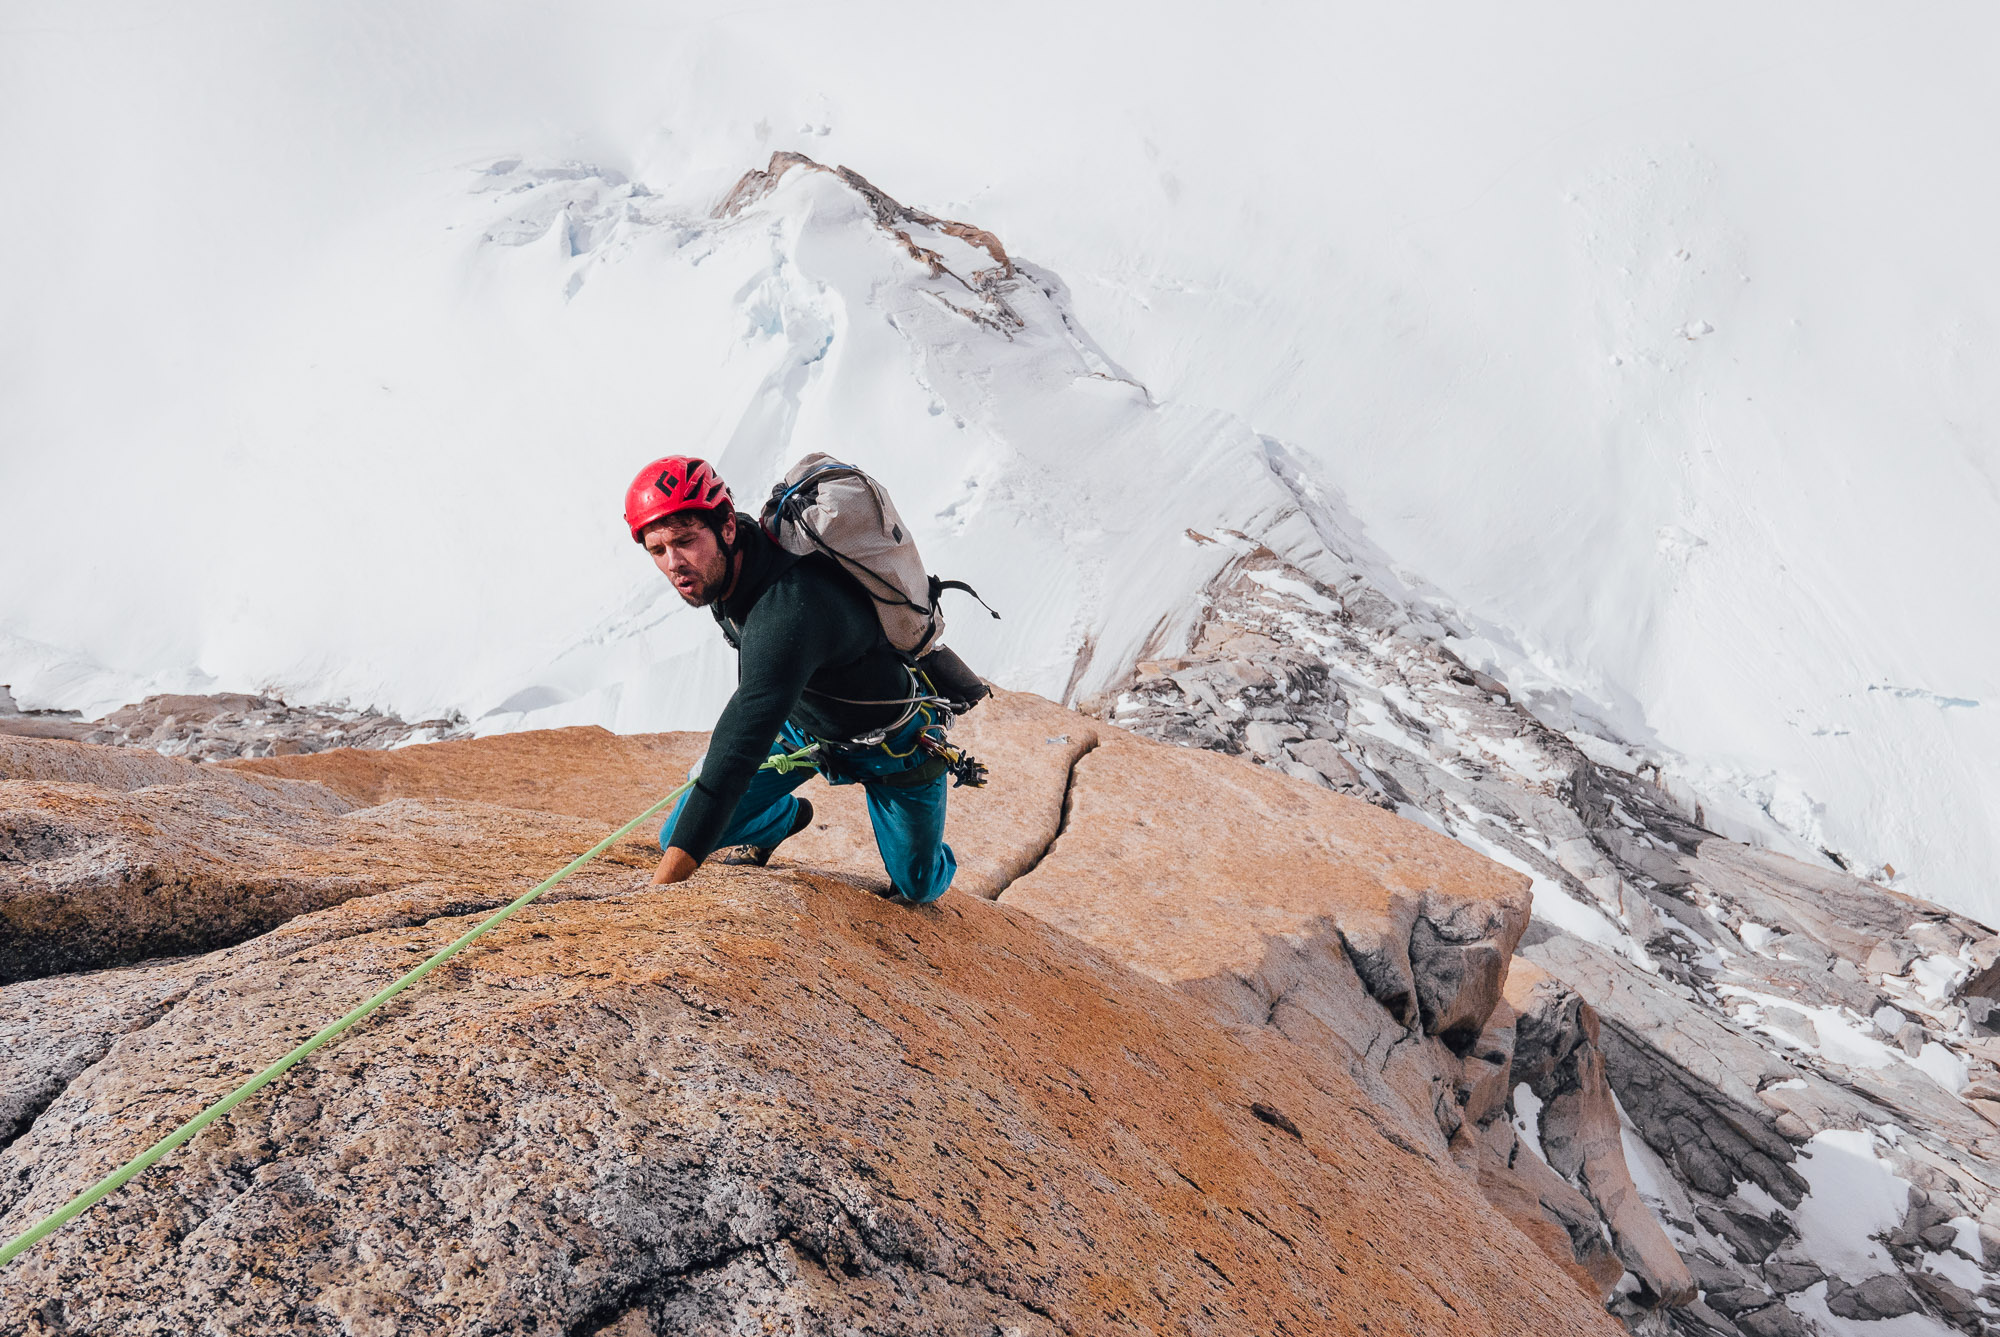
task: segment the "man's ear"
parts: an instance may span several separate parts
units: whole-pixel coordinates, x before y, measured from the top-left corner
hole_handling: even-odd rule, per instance
[[[733,548],[737,535],[737,520],[733,511],[724,521],[720,531],[720,537],[725,548]]]

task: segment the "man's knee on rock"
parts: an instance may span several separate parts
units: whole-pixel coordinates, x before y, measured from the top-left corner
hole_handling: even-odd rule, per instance
[[[906,886],[903,878],[892,879],[905,900],[918,905],[931,904],[940,898],[948,888],[956,873],[955,858],[948,846],[943,846],[937,858],[921,871],[922,875],[910,879]]]

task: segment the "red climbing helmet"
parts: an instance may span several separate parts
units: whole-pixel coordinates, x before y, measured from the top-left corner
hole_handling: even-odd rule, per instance
[[[672,514],[685,511],[719,511],[724,518],[734,509],[731,492],[707,461],[694,457],[670,456],[653,461],[643,468],[626,491],[624,518],[635,542],[643,542],[642,531],[649,525]]]

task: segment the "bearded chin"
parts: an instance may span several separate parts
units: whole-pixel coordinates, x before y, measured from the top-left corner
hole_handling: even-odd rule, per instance
[[[711,576],[704,576],[696,589],[691,593],[685,593],[676,588],[687,605],[697,608],[707,607],[719,601],[729,584],[730,568],[729,558],[725,555],[719,564],[719,569]]]

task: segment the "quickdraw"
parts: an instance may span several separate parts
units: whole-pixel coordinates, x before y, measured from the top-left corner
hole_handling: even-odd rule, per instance
[[[944,762],[947,773],[953,776],[953,787],[983,787],[988,781],[988,767],[947,740],[927,733],[920,736],[919,746],[931,756]]]

